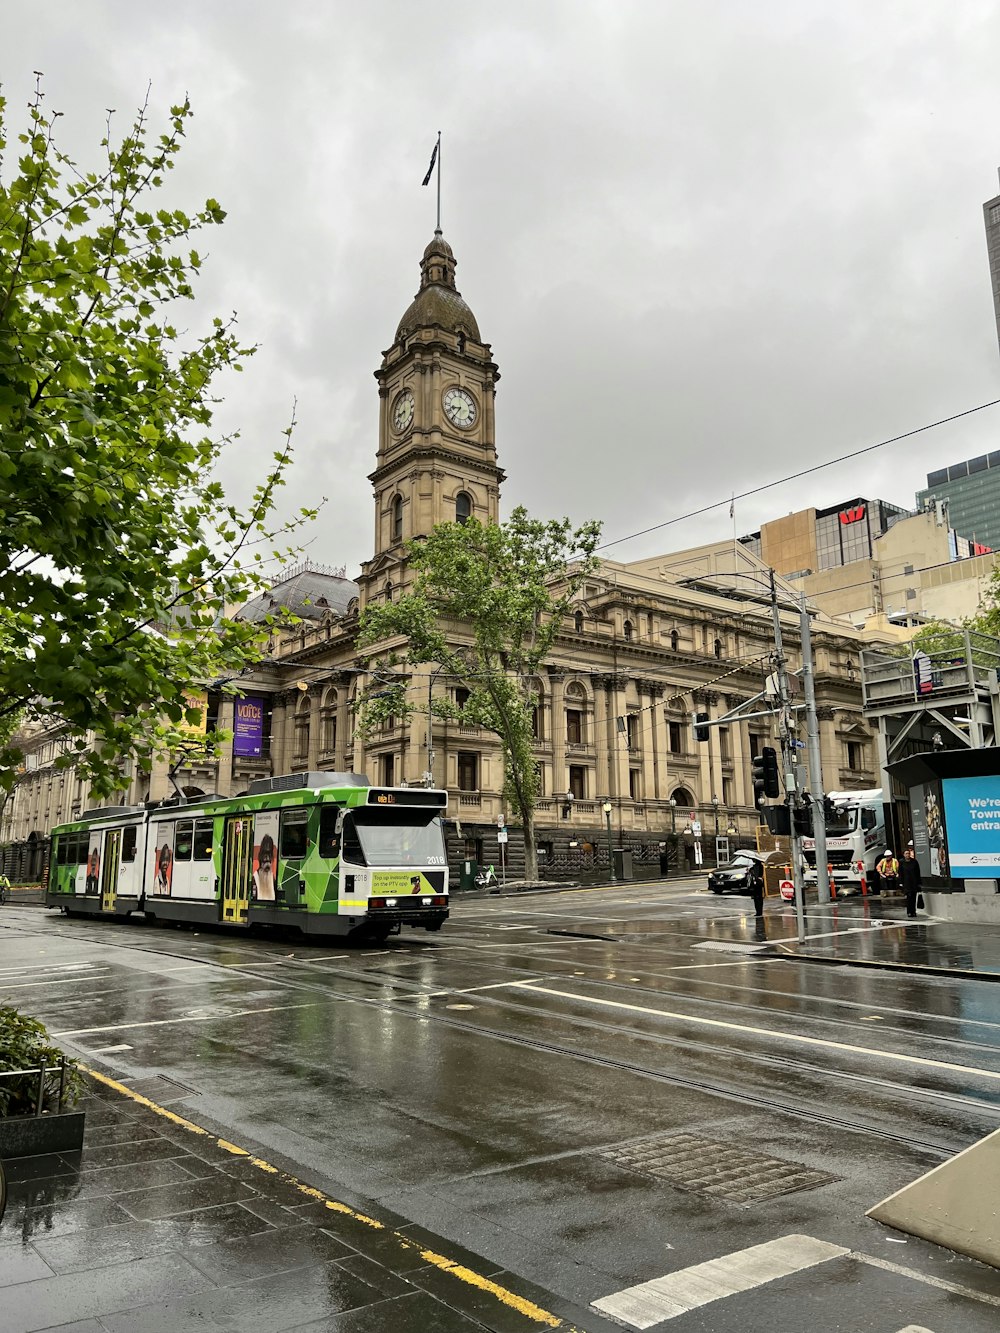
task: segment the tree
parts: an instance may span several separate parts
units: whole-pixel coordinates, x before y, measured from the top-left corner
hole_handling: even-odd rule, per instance
[[[5,102],[0,98],[0,721],[17,713],[61,724],[69,747],[60,764],[77,764],[99,795],[123,786],[122,759],[131,753],[144,768],[173,745],[177,724],[196,722],[189,695],[217,676],[237,673],[255,657],[260,627],[225,619],[224,612],[256,591],[274,539],[298,525],[306,511],[274,530],[271,519],[276,488],[283,484],[291,453],[291,425],[244,511],[228,501],[212,473],[227,439],[212,437],[213,381],[224,370],[238,371],[254,349],[237,339],[234,318],[214,318],[198,333],[183,332],[175,321],[184,301],[190,301],[203,259],[191,243],[198,232],[221,224],[226,214],[212,198],[193,214],[151,202],[173,168],[191,113],[188,103],[171,108],[167,130],[154,136],[145,105],[119,140],[109,112],[99,170],[84,171],[55,146],[56,114],[46,114],[38,85],[18,141],[22,148],[9,179],[3,169],[7,140]],[[20,754],[0,738],[0,788],[12,788]]]
[[[359,643],[370,649],[404,635],[407,647],[382,658],[381,666],[399,669],[433,663],[470,693],[460,712],[461,719],[488,729],[502,740],[505,759],[505,796],[515,810],[523,828],[527,878],[537,877],[534,814],[539,787],[533,749],[532,715],[536,700],[532,683],[579,588],[598,563],[594,557],[601,525],[590,522],[574,530],[569,520],[535,521],[519,507],[504,524],[442,523],[407,549],[414,577],[413,591],[396,601],[368,605],[361,618]],[[379,681],[361,698],[359,726],[366,732],[387,716],[408,716],[421,707],[407,696],[404,684]],[[436,712],[451,715],[455,709],[437,702]]]

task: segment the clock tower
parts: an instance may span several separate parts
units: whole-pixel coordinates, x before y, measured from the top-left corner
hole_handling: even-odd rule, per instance
[[[503,470],[497,465],[494,419],[495,386],[500,376],[489,345],[482,341],[475,316],[455,286],[455,253],[438,230],[422,256],[420,289],[397,326],[395,338],[375,373],[380,395],[379,440],[375,471],[370,475],[375,497],[375,543],[373,559],[363,564],[360,582],[363,602],[402,592],[408,586],[404,545],[442,522],[475,518],[483,522],[497,522]]]

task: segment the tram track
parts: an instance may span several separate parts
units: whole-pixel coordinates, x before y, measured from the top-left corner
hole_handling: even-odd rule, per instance
[[[319,995],[325,999],[393,1010],[398,1016],[420,1021],[432,1020],[436,1025],[475,1038],[483,1037],[551,1057],[568,1058],[598,1067],[730,1101],[767,1113],[788,1115],[817,1126],[904,1145],[941,1160],[954,1154],[967,1143],[940,1143],[826,1111],[811,1105],[750,1090],[744,1085],[659,1068],[633,1060],[620,1059],[566,1042],[551,1041],[434,1011],[408,1009],[402,1001],[426,997],[424,984],[375,969],[324,968],[323,975],[371,986],[391,985],[397,993],[391,997],[355,994],[301,975],[290,976],[286,959],[275,959],[280,971],[240,964],[238,977],[293,992]],[[631,1035],[653,1044],[716,1060],[740,1059],[754,1068],[828,1083],[832,1070],[806,1060],[658,1033],[631,1031]],[[943,1109],[1000,1121],[1000,1105],[946,1090],[905,1084],[868,1074],[838,1069],[834,1077],[864,1091],[886,1095],[914,1107],[931,1103]],[[226,971],[234,968],[211,958],[136,941],[113,940],[108,945]],[[556,1016],[577,1031],[588,1031],[613,1038],[622,1036],[622,1026],[590,1017],[562,1013]],[[476,1003],[524,1015],[526,1007],[491,990],[488,995],[467,987],[442,988],[443,993],[458,996],[476,991]],[[728,1002],[649,989],[657,999],[678,998],[693,1006],[718,1008]],[[44,931],[44,938],[80,939],[75,930]],[[975,1048],[975,1044],[934,1036],[935,1043]],[[227,947],[255,954],[244,942],[227,939]],[[611,987],[634,998],[636,987]],[[296,969],[310,966],[308,958],[296,959]],[[519,990],[519,999],[532,993],[529,985]],[[880,1055],[878,1048],[869,1048],[873,1059]],[[503,970],[518,972],[524,970],[502,965]],[[498,970],[497,961],[491,957],[491,969]]]

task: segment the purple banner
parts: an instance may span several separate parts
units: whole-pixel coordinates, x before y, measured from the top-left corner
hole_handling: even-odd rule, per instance
[[[262,752],[264,701],[260,696],[237,697],[234,701],[234,729],[232,753],[234,757],[260,757]]]

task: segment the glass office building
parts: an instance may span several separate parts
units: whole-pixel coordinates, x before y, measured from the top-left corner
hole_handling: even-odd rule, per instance
[[[948,501],[950,526],[970,540],[973,555],[1000,549],[1000,451],[996,451],[927,474],[927,487],[916,494],[918,508],[928,508],[937,500]]]

